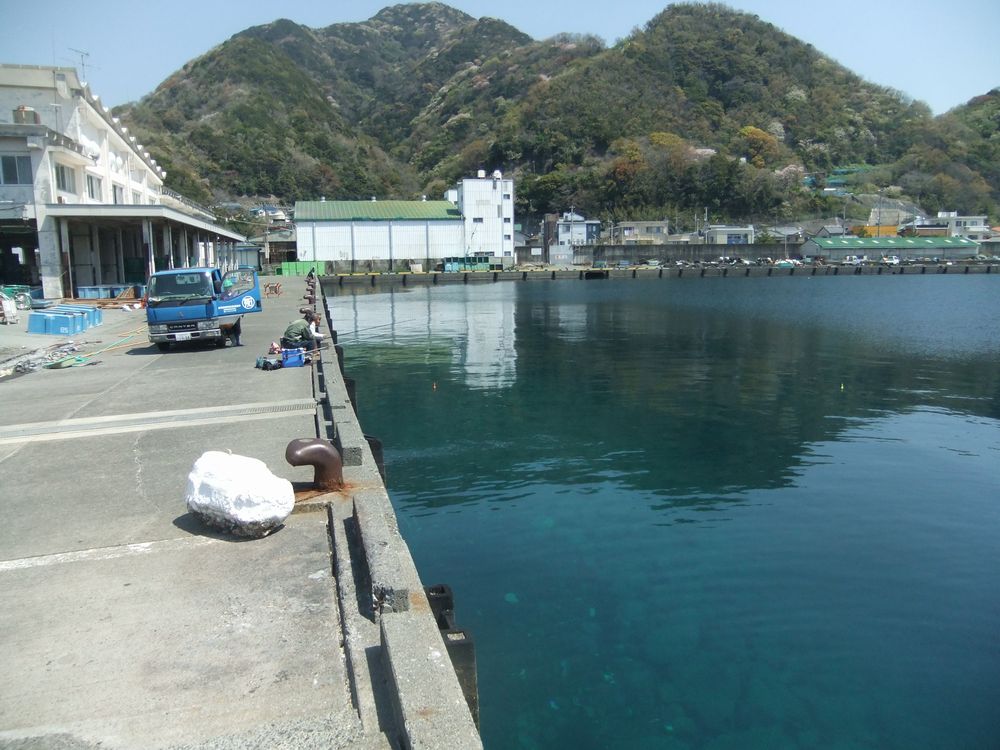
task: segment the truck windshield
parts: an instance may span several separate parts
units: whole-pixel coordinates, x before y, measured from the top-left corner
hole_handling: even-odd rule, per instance
[[[161,276],[154,275],[150,280],[148,293],[150,302],[156,302],[166,300],[183,300],[209,298],[213,295],[212,281],[206,273],[182,273],[180,274],[168,274]]]

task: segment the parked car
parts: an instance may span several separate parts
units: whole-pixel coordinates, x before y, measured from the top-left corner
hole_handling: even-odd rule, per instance
[[[888,266],[897,266],[900,264],[900,260],[899,256],[895,255],[888,256],[883,256],[881,259],[881,263]]]
[[[859,266],[863,264],[867,260],[866,256],[861,256],[847,255],[842,262],[842,265]]]
[[[620,269],[627,269],[631,267],[631,262],[627,260],[620,260],[616,266]]]
[[[659,268],[661,265],[661,261],[658,259],[650,259],[646,261],[646,265],[651,268]]]

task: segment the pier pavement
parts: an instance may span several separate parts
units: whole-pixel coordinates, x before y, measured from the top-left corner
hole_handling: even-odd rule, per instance
[[[72,368],[42,369],[0,381],[0,592],[0,645],[6,677],[0,683],[0,748],[293,748],[482,747],[407,549],[395,529],[393,512],[366,445],[346,446],[355,459],[343,471],[350,490],[311,499],[268,538],[243,540],[210,532],[184,507],[187,474],[205,450],[227,450],[263,460],[274,473],[302,485],[312,482],[312,468],[287,465],[284,450],[291,439],[323,436],[325,415],[341,422],[345,442],[363,443],[333,352],[324,352],[322,366],[263,371],[253,365],[303,307],[303,284],[285,280],[285,294],[264,300],[263,311],[243,319],[242,347],[183,346],[162,354],[146,340],[144,310],[106,309],[104,323],[75,337],[81,359]],[[26,312],[18,325],[0,327],[0,363],[61,343],[57,337],[26,334]]]

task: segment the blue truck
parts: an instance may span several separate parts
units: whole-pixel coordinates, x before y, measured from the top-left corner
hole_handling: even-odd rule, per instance
[[[156,272],[150,278],[147,285],[146,305],[149,340],[162,351],[167,351],[173,342],[206,341],[222,347],[228,339],[235,345],[239,345],[242,315],[262,311],[259,279],[255,270],[242,268],[223,274],[219,268],[184,268]]]

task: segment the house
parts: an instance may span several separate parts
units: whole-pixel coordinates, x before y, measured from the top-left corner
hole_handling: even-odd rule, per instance
[[[751,225],[745,226],[711,225],[705,229],[705,244],[754,244],[755,238],[754,227]]]
[[[797,243],[802,241],[804,237],[803,227],[787,225],[778,225],[765,228],[765,233],[781,242]]]
[[[964,237],[976,241],[989,240],[993,235],[986,215],[976,216],[961,216],[955,211],[938,211],[936,223],[945,225],[947,229],[947,236],[954,237]]]
[[[669,222],[665,219],[657,221],[623,221],[611,226],[609,240],[611,244],[632,245],[659,245],[666,244],[669,233]]]
[[[833,225],[825,225],[819,229],[815,236],[820,238],[839,237],[849,236],[849,232],[848,228],[842,225],[837,224]]]
[[[954,260],[974,257],[979,251],[979,243],[963,238],[911,237],[861,237],[823,238],[815,237],[805,242],[800,249],[801,255],[809,257],[822,257],[832,262],[841,262],[848,256],[866,256],[872,260],[894,255],[903,260],[925,258],[938,258],[944,260]]]
[[[601,221],[597,220],[589,220],[571,210],[562,214],[556,224],[556,245],[569,247],[577,245],[588,245],[595,244],[599,241]]]
[[[81,287],[108,289],[129,284],[141,284],[157,269],[212,264],[236,267],[235,246],[245,238],[217,225],[212,212],[164,188],[165,170],[70,68],[2,64],[0,70],[0,248],[5,282],[41,283],[46,298],[81,296]]]
[[[513,181],[497,172],[488,178],[482,170],[478,177],[460,180],[446,195],[446,200],[403,201],[397,200],[339,201],[298,201],[294,209],[298,261],[332,262],[334,271],[403,270],[417,264],[426,271],[446,259],[463,258],[487,258],[486,265],[514,265]]]

